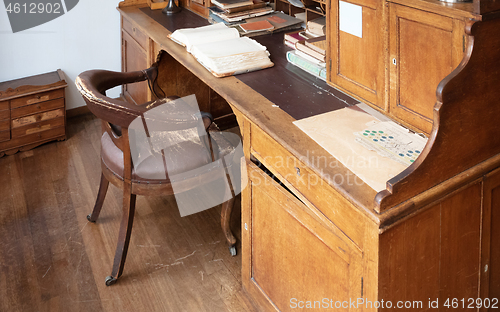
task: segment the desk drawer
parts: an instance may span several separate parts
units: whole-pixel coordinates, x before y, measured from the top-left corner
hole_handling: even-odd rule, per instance
[[[351,203],[324,180],[322,179],[283,147],[271,138],[258,127],[252,125],[251,130],[251,146],[252,152],[258,160],[264,164],[270,171],[283,181],[288,183],[299,192],[298,197],[303,196],[314,205],[330,220],[339,228],[362,249],[363,247],[364,233],[366,226],[366,222],[370,222]]]
[[[64,97],[64,89],[60,89],[51,91],[43,92],[42,92],[11,100],[11,108],[13,109],[24,106],[38,103],[48,101],[53,99],[62,98]]]
[[[64,98],[57,99],[44,102],[34,104],[21,107],[20,108],[12,109],[11,116],[13,119],[49,110],[52,110],[56,108],[64,108]],[[1,111],[0,114],[1,117]]]
[[[149,37],[144,34],[139,30],[130,22],[126,19],[123,19],[123,29],[146,51],[148,50],[148,42]]]
[[[56,109],[58,110],[54,110],[42,113],[32,115],[20,118],[14,119],[12,121],[12,129],[16,128],[39,122],[64,116],[64,109]]]

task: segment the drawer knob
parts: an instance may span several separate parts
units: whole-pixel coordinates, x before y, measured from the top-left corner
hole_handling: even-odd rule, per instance
[[[299,177],[300,175],[300,168],[296,167],[294,167],[296,171],[296,173]]]
[[[37,105],[36,109],[37,107],[37,109],[41,109],[41,105]]]

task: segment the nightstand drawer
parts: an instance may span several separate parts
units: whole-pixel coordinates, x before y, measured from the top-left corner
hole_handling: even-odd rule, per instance
[[[8,100],[6,101],[0,101],[0,111],[7,110],[9,110],[9,102]]]
[[[0,120],[9,119],[10,117],[10,111],[8,110],[0,110]]]
[[[8,130],[6,131],[0,131],[0,142],[6,141],[10,140],[10,131]]]
[[[58,110],[54,110],[42,113],[32,115],[20,118],[14,119],[12,121],[12,129],[28,125],[29,124],[35,123],[64,116],[64,109],[56,109]]]
[[[24,126],[18,127],[12,129],[12,138],[23,136],[48,130],[64,126],[64,117],[60,117],[51,119],[35,123],[31,123]]]
[[[8,120],[0,120],[0,131],[10,130],[10,120],[6,119]]]
[[[37,113],[61,107],[64,107],[64,98],[61,98],[57,99],[44,102],[34,104],[21,107],[20,108],[12,109],[11,114],[11,118],[16,118]],[[0,113],[0,120],[1,118],[1,111]]]
[[[62,89],[57,89],[59,90],[55,90],[46,92],[42,92],[18,98],[11,100],[11,109],[12,109],[42,102],[64,97],[64,90]]]

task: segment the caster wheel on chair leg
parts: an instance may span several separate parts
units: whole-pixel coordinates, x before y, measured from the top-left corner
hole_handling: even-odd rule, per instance
[[[235,246],[230,246],[229,249],[231,256],[233,256],[233,257],[237,255],[237,251]]]
[[[87,220],[90,222],[95,223],[95,221],[92,221],[91,218],[91,214],[90,214],[88,215],[87,216]]]
[[[117,279],[111,276],[107,276],[109,277],[106,277],[105,282],[106,286],[110,286],[116,283],[117,281]]]

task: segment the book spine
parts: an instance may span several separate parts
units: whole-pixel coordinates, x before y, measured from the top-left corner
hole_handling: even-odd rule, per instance
[[[326,67],[315,64],[296,55],[295,51],[288,51],[286,55],[287,60],[294,65],[325,81],[326,81]]]
[[[285,45],[295,50],[296,48],[295,49],[295,44],[285,39],[284,42]]]

